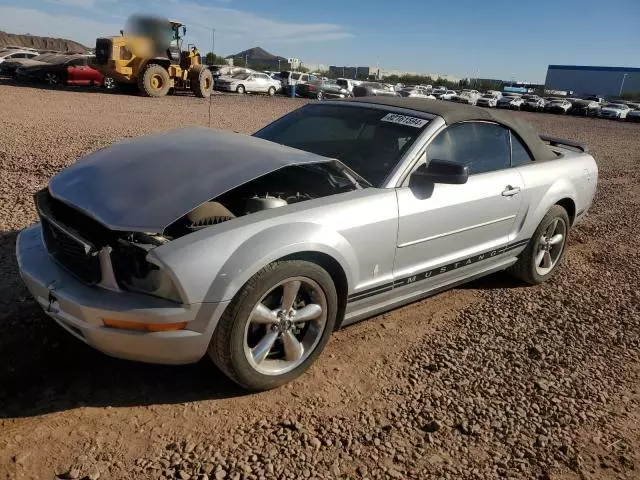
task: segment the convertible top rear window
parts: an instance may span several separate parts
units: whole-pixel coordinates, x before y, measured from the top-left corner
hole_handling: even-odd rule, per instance
[[[385,180],[428,123],[426,119],[411,115],[391,113],[387,110],[341,105],[329,105],[313,104],[293,112],[256,133],[257,137],[331,158],[337,158],[373,185],[378,187],[383,186]]]

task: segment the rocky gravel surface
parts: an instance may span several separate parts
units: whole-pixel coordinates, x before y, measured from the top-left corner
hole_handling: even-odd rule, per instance
[[[640,478],[640,253],[640,126],[610,121],[521,113],[542,132],[587,142],[600,167],[598,198],[585,221],[572,231],[564,265],[548,284],[528,288],[501,273],[337,332],[319,361],[302,378],[276,391],[246,396],[205,361],[193,366],[171,367],[144,365],[108,358],[79,343],[44,317],[17,278],[14,252],[15,232],[36,220],[30,195],[61,167],[114,140],[187,124],[208,125],[209,103],[188,96],[155,100],[85,91],[51,91],[0,85],[0,133],[0,352],[0,474],[7,478],[282,479],[315,478]],[[212,99],[212,126],[249,133],[301,103],[293,100],[220,95]]]

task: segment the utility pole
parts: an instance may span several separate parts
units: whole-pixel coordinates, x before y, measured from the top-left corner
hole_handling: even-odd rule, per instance
[[[212,64],[216,65],[215,64],[216,57],[215,50],[215,28],[213,28],[211,29],[212,33],[212,55],[213,53]]]
[[[245,68],[247,67],[248,61],[248,54],[245,54]]]
[[[622,93],[625,80],[627,78],[628,74],[629,73],[624,73],[621,83],[621,84],[619,92],[619,96],[622,96]]]

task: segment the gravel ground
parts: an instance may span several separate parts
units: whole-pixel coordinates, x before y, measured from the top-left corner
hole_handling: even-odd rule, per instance
[[[572,231],[563,267],[549,284],[527,288],[501,273],[336,332],[320,360],[303,377],[279,390],[246,396],[206,361],[185,368],[145,365],[109,358],[78,342],[45,317],[19,281],[14,256],[15,233],[36,220],[31,197],[60,168],[117,139],[185,125],[208,125],[209,102],[190,97],[173,97],[160,100],[84,91],[56,91],[0,85],[0,132],[0,332],[0,474],[5,478],[176,478],[180,479],[343,478],[638,478],[640,466],[640,295],[638,291],[640,220],[640,126],[609,121],[523,113],[541,132],[587,142],[600,166],[600,181],[597,199],[587,219]],[[248,133],[303,103],[294,99],[216,95],[211,102],[211,126]]]

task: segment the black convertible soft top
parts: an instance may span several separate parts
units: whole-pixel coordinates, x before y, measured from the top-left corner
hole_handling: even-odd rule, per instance
[[[527,146],[535,161],[540,161],[558,158],[540,137],[531,124],[501,110],[482,108],[458,103],[429,99],[405,97],[359,97],[361,98],[347,100],[347,102],[365,103],[374,104],[417,111],[439,116],[449,125],[464,121],[491,121],[505,126],[514,131]]]

